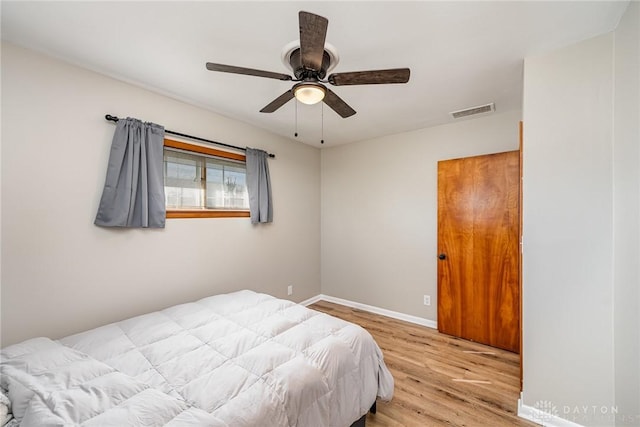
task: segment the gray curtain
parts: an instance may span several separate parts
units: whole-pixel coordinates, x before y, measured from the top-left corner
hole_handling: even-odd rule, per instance
[[[273,221],[273,214],[271,190],[270,178],[268,164],[268,153],[262,150],[247,148],[246,151],[247,185],[249,200],[251,222],[254,224],[259,223],[269,223]]]
[[[94,224],[99,226],[112,227],[145,228],[164,228],[166,214],[164,190],[163,157],[164,127],[151,123],[144,123],[136,119],[128,118],[118,120],[112,143],[103,193]]]

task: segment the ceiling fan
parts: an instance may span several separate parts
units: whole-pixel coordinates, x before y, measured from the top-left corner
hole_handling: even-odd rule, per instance
[[[410,76],[410,68],[405,68],[338,73],[331,74],[324,80],[327,70],[331,68],[333,57],[325,49],[325,42],[328,23],[327,18],[307,12],[299,11],[299,17],[300,47],[293,50],[289,56],[289,62],[295,78],[286,74],[208,62],[205,67],[211,71],[239,74],[297,82],[292,88],[284,93],[260,110],[264,113],[272,113],[281,107],[294,97],[305,104],[313,104],[322,101],[330,107],[343,118],[350,117],[357,112],[324,84],[328,83],[334,86],[401,83],[407,83]]]

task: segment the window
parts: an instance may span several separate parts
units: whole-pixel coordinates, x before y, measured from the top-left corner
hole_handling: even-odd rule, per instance
[[[245,156],[181,142],[165,139],[164,158],[164,174],[165,200],[167,211],[167,218],[238,217],[249,217],[249,207],[246,183],[246,169]]]

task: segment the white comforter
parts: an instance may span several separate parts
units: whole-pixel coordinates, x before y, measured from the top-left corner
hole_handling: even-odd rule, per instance
[[[5,348],[1,353],[2,384],[12,402],[14,416],[25,425],[80,425],[111,426],[144,425],[256,426],[347,427],[366,413],[378,396],[384,400],[392,399],[394,381],[384,363],[381,351],[371,336],[361,327],[287,301],[248,291],[210,297],[134,318],[54,341],[38,338]]]

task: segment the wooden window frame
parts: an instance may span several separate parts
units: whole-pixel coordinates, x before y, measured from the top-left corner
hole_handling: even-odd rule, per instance
[[[166,209],[166,219],[187,218],[227,218],[250,217],[249,210],[208,209],[207,209]],[[246,163],[246,156],[241,154],[233,153],[193,144],[164,138],[164,147],[173,148],[198,154],[203,154],[231,160],[240,161]]]

